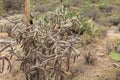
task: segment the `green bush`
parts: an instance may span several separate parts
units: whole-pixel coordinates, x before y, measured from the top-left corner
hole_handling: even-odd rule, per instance
[[[120,43],[119,43],[116,48],[116,50],[112,50],[109,54],[109,56],[112,60],[116,61],[120,61]]]
[[[120,54],[115,51],[111,51],[109,55],[110,58],[115,61],[120,61]]]

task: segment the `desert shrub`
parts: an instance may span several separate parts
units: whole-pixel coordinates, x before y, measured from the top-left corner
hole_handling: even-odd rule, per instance
[[[116,48],[111,50],[109,54],[109,56],[112,60],[117,61],[119,62],[120,60],[120,43],[119,43]]]
[[[120,61],[120,54],[114,51],[111,51],[109,55],[112,60],[116,61]]]
[[[118,6],[120,6],[120,1],[118,0],[113,1],[115,2],[111,2],[117,5]]]
[[[0,3],[0,16],[3,15],[3,1],[1,0]]]
[[[23,5],[23,1],[25,0],[5,0],[3,1],[4,5],[4,9],[7,11],[12,10],[21,10]]]
[[[87,64],[95,65],[95,62],[97,59],[95,55],[97,53],[94,51],[90,51],[84,54],[84,56],[85,60]]]

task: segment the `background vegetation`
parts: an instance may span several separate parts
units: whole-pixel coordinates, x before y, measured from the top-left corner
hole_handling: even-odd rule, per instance
[[[83,80],[120,80],[120,73],[118,65],[114,64],[115,61],[120,61],[120,53],[119,55],[120,50],[119,40],[118,34],[120,33],[120,10],[119,12],[120,6],[120,0],[110,0],[112,1],[106,0],[64,0],[61,3],[60,0],[30,0],[31,6],[31,20],[33,20],[33,25],[29,25],[25,23],[24,19],[22,19],[21,14],[23,17],[24,13],[23,11],[24,5],[23,0],[5,0],[0,2],[0,15],[8,22],[4,27],[9,26],[8,31],[9,29],[8,35],[9,33],[16,43],[15,47],[19,45],[23,52],[18,51],[14,52],[15,49],[10,45],[4,47],[1,52],[7,48],[12,49],[9,51],[11,56],[15,55],[20,62],[20,69],[24,74],[26,80]],[[4,72],[4,66],[6,60],[9,63],[8,70],[11,71],[13,66],[12,66],[8,55],[0,58],[2,62],[1,68],[2,66],[1,72]],[[20,16],[18,20],[16,13],[19,13],[18,16]],[[14,19],[10,18],[13,14]],[[7,15],[7,19],[5,16],[2,15]]]

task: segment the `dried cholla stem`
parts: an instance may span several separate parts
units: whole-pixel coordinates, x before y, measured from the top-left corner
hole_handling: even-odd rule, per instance
[[[12,69],[12,65],[10,61],[10,60],[14,54],[16,56],[19,58],[19,57],[14,51],[13,47],[10,45],[8,45],[6,46],[2,49],[0,50],[0,54],[5,50],[9,48],[10,48],[9,53],[11,55],[9,60],[9,58],[5,56],[1,56],[0,59],[1,61],[2,59],[2,66],[1,64],[2,68],[0,72],[2,73],[4,71],[5,65],[5,60],[8,64],[8,69],[10,73]]]

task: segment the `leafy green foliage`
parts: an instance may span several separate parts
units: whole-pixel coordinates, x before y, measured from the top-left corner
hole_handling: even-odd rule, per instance
[[[120,61],[120,54],[115,51],[111,51],[109,55],[110,58],[115,61]]]
[[[120,42],[117,47],[117,51],[120,51]]]
[[[99,35],[101,33],[102,29],[98,27],[96,27],[96,25],[94,21],[90,19],[90,20],[83,22],[82,23],[81,28],[80,26],[80,31],[83,30],[81,31],[86,31],[84,32],[94,37]]]
[[[107,0],[101,0],[99,4],[97,5],[99,9],[100,8],[108,8],[110,5]]]

